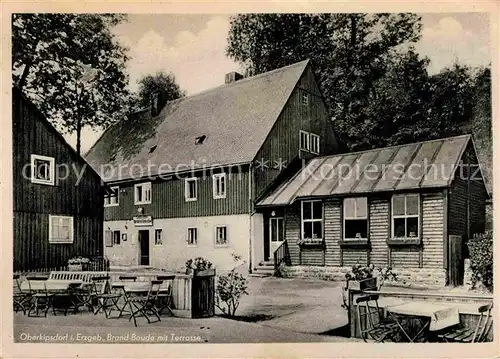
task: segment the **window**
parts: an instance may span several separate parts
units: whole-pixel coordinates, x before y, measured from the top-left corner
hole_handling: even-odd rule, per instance
[[[49,215],[49,243],[73,243],[73,234],[74,236],[73,227],[73,217],[69,216],[55,216]]]
[[[213,198],[215,199],[226,198],[226,176],[225,172],[220,174],[214,174],[213,177]]]
[[[310,136],[310,150],[312,153],[319,154],[320,152],[320,137],[317,135],[311,133]]]
[[[116,187],[112,187],[110,188],[113,193],[107,194],[105,195],[104,200],[104,206],[107,207],[115,206],[119,205],[119,188],[117,185]]]
[[[282,242],[284,239],[284,233],[283,218],[281,217],[272,217],[274,218],[270,218],[270,238],[271,242]]]
[[[302,105],[306,106],[308,105],[309,95],[307,93],[303,93],[302,96]]]
[[[51,157],[44,156],[32,154],[31,157],[31,182],[33,183],[50,185],[54,185],[55,181],[55,159]]]
[[[302,204],[301,219],[302,217],[302,240],[321,241],[323,232],[323,206],[321,201],[303,201]]]
[[[196,246],[197,244],[197,228],[188,228],[188,232],[187,245],[190,246]]]
[[[196,201],[197,199],[197,178],[187,178],[185,181],[185,200],[188,201]]]
[[[120,231],[113,231],[113,244],[116,245],[120,245],[120,241],[121,237],[120,235]]]
[[[155,245],[163,245],[162,230],[163,229],[155,229]]]
[[[309,137],[309,133],[301,130],[299,131],[300,137],[300,149],[303,150],[307,150],[307,152],[310,148]]]
[[[419,225],[420,203],[420,199],[418,194],[399,194],[397,195],[393,195],[392,200],[392,234],[393,238],[419,238]]]
[[[113,247],[113,232],[109,230],[106,230],[105,233],[105,246],[108,247]]]
[[[217,226],[216,228],[215,241],[215,245],[218,246],[227,246],[228,242],[227,233],[227,227],[225,226]]]
[[[151,184],[152,183],[149,182],[145,183],[135,184],[135,203],[136,205],[143,204],[150,204],[151,202]]]
[[[343,203],[344,225],[344,240],[367,240],[368,236],[368,202],[366,197],[359,197],[355,198],[345,198]]]

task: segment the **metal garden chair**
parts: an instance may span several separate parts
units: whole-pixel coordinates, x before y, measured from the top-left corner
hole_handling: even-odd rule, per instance
[[[31,298],[31,293],[27,292],[23,292],[21,288],[20,275],[15,273],[13,276],[14,287],[13,288],[13,307],[16,314],[20,309],[26,315],[27,306],[29,309]]]
[[[31,304],[28,313],[28,317],[40,317],[39,312],[43,309],[43,317],[46,317],[48,312],[51,307],[53,298],[53,294],[49,293],[46,286],[47,277],[28,276],[26,279],[28,282],[31,299]]]
[[[167,310],[170,314],[170,315],[174,316],[171,306],[172,302],[173,282],[175,278],[175,275],[161,275],[157,276],[157,280],[164,282],[168,281],[166,289],[161,289],[158,294],[157,299],[157,305],[156,307],[159,315],[161,315],[164,310]]]
[[[393,341],[398,332],[398,326],[394,321],[381,317],[378,302],[379,295],[367,295],[356,298],[358,327],[359,333],[365,342],[370,338],[376,342],[383,342],[387,340]]]
[[[462,325],[456,326],[445,332],[440,333],[436,336],[442,341],[447,342],[454,342],[471,343],[487,341],[487,336],[492,326],[492,318],[490,318],[493,302],[482,306],[478,308],[479,316],[478,320],[474,329],[463,326]]]
[[[109,292],[109,276],[100,276],[91,278],[92,282],[91,288],[91,299],[90,301],[94,309],[94,315],[98,314],[102,310],[104,313],[107,319],[113,309],[120,311],[118,303],[121,297],[121,293],[113,293]]]
[[[129,296],[127,300],[130,307],[131,314],[129,320],[134,319],[134,324],[137,328],[137,323],[136,319],[140,317],[145,317],[149,323],[153,323],[150,319],[150,315],[153,316],[154,315],[157,319],[155,322],[161,321],[159,314],[156,308],[156,304],[160,290],[160,286],[164,282],[160,280],[152,280],[151,284],[146,296]]]

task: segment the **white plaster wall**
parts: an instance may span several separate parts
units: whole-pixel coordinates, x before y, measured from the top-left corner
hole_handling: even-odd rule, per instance
[[[256,213],[251,216],[252,236],[252,267],[255,268],[258,264],[264,260],[264,223],[263,214],[259,213]]]
[[[240,215],[162,219],[153,219],[153,226],[135,226],[132,221],[108,221],[104,223],[104,230],[120,230],[121,234],[127,233],[128,240],[112,247],[105,247],[105,254],[110,260],[110,264],[120,266],[137,265],[138,261],[140,248],[138,240],[138,230],[149,230],[150,246],[150,265],[156,268],[172,270],[178,270],[184,268],[187,259],[202,256],[211,261],[218,270],[225,270],[232,269],[235,265],[231,253],[239,254],[248,264],[249,256],[249,244],[250,214]],[[214,246],[215,234],[216,225],[227,225],[228,243],[227,247],[218,247]],[[187,245],[187,232],[190,227],[198,228],[198,245],[192,247]],[[163,245],[154,245],[155,229],[163,229]]]

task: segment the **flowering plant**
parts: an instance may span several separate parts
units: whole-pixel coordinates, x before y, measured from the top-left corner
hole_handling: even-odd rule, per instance
[[[212,263],[206,259],[202,257],[198,257],[194,259],[195,260],[191,259],[187,260],[185,266],[187,271],[188,270],[196,270],[194,269],[200,270],[204,270],[209,269],[212,267]]]
[[[68,262],[69,266],[70,265],[86,264],[90,263],[90,259],[85,257],[77,256],[79,257],[74,257],[69,259]]]

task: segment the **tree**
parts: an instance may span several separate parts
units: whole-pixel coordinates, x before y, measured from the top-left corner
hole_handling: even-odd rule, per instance
[[[139,88],[136,101],[137,107],[143,108],[150,105],[151,95],[155,92],[164,92],[165,94],[164,100],[169,101],[185,96],[185,93],[176,82],[175,77],[172,72],[168,73],[161,71],[153,75],[148,75],[141,78],[138,82]]]
[[[380,119],[381,110],[366,114],[362,110],[373,97],[373,92],[377,82],[386,75],[392,58],[402,54],[401,47],[414,43],[420,38],[421,18],[413,14],[246,14],[233,17],[228,37],[227,54],[246,68],[248,74],[252,75],[270,70],[309,58],[313,62],[315,74],[323,93],[333,119],[335,129],[352,150],[373,147],[379,143],[371,143],[370,128],[383,126]],[[356,133],[349,130],[354,128]]]
[[[124,104],[127,94],[128,75],[125,71],[125,64],[128,59],[126,49],[119,44],[111,32],[111,28],[124,21],[126,16],[113,14],[14,14],[12,23],[13,55],[13,80],[17,85],[62,132],[77,133],[77,152],[80,153],[82,127],[87,126],[94,128],[106,127],[117,118],[116,114],[125,111]]]

